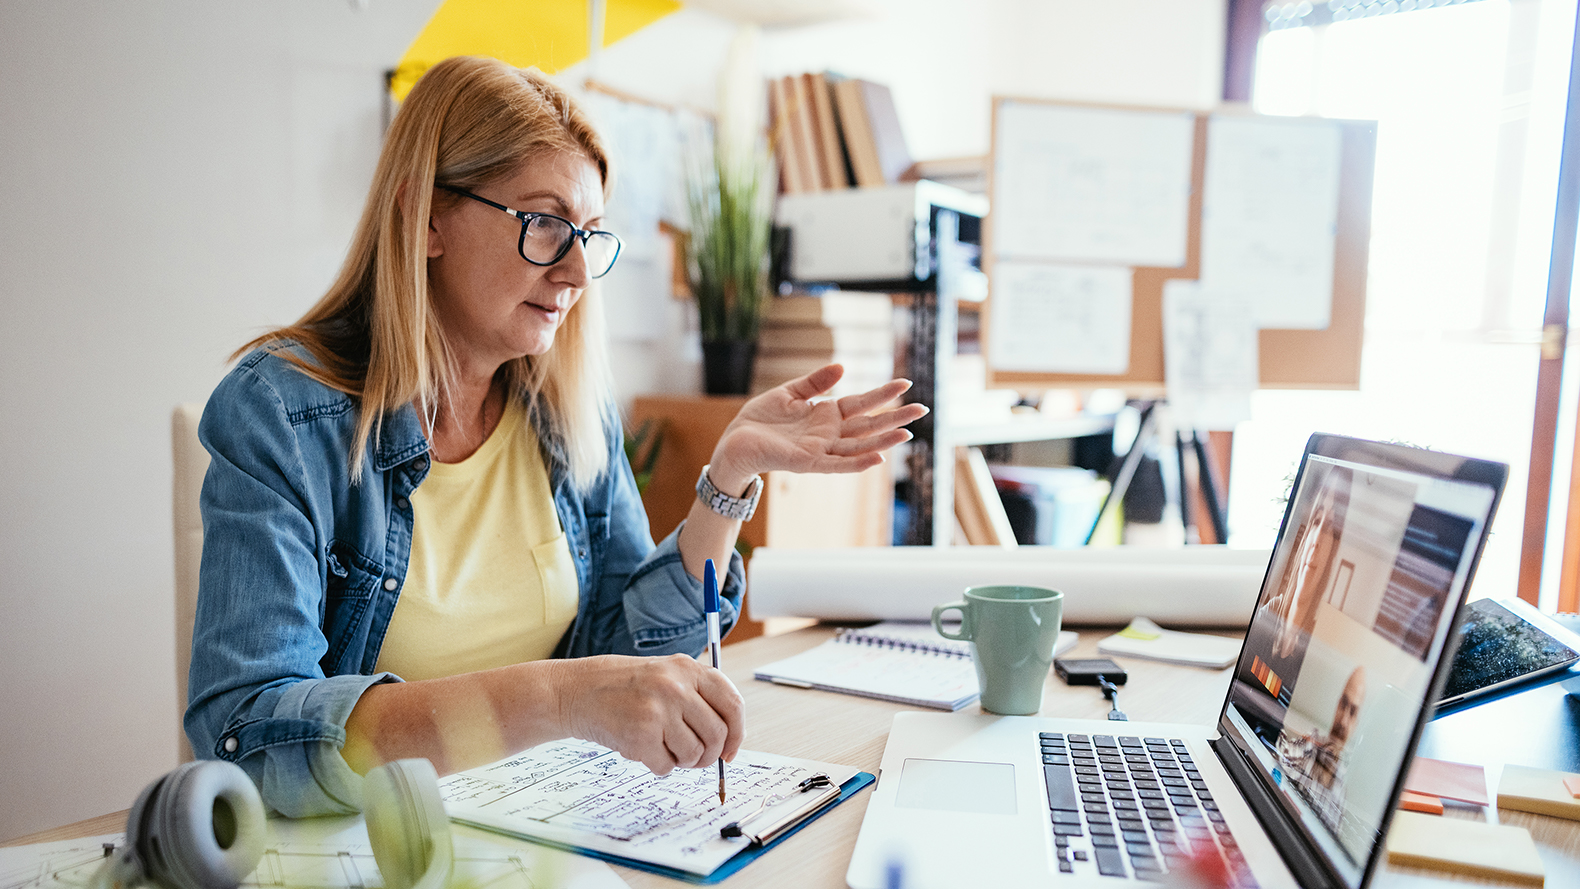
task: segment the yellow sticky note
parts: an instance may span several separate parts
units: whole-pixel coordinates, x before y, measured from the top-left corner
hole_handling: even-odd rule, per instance
[[[1572,773],[1545,770],[1513,765],[1504,766],[1498,785],[1497,803],[1499,808],[1543,814],[1580,821],[1580,799],[1576,799],[1565,784],[1566,779],[1572,777]]]
[[[1162,634],[1159,628],[1149,620],[1143,619],[1137,619],[1115,635],[1126,638],[1140,640],[1153,640],[1161,638]]]
[[[1544,884],[1544,867],[1529,832],[1520,827],[1400,811],[1395,814],[1387,839],[1387,849],[1391,863],[1493,878],[1539,886]]]

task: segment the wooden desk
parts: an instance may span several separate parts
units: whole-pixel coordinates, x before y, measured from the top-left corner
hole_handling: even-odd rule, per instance
[[[726,648],[726,670],[746,698],[749,749],[852,765],[876,774],[894,714],[907,707],[848,695],[796,689],[753,680],[755,667],[807,649],[833,635],[832,628],[815,627],[784,635],[752,639]],[[1506,761],[1551,768],[1580,768],[1580,750],[1571,743],[1580,736],[1580,707],[1553,686],[1445,718],[1429,727],[1422,754],[1489,763],[1493,746],[1506,734],[1517,739]],[[845,887],[844,877],[870,794],[870,789],[843,803],[722,884],[733,889],[757,887]],[[1215,723],[1232,671],[1211,671],[1126,658],[1130,681],[1120,695],[1121,709],[1138,721]],[[1547,865],[1548,889],[1580,885],[1580,824],[1547,816],[1499,812],[1500,822],[1529,828]],[[1095,688],[1070,688],[1050,676],[1042,714],[1104,719],[1109,707]],[[1388,866],[1373,883],[1376,888],[1411,889],[1455,883],[1511,885],[1494,881],[1447,877],[1432,871]],[[127,813],[123,811],[14,840],[6,845],[83,837],[122,831]],[[618,866],[615,870],[633,887],[675,887],[685,884]],[[1095,656],[1097,641],[1112,631],[1084,629],[1072,656]],[[1538,726],[1534,732],[1507,733],[1510,724]],[[1571,760],[1548,762],[1560,747]]]

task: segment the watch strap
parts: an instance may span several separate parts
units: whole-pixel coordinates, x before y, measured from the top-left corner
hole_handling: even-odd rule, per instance
[[[727,518],[745,521],[750,520],[754,513],[763,488],[762,476],[754,476],[743,496],[737,497],[724,493],[714,485],[709,477],[709,466],[705,465],[700,473],[696,488],[697,495],[712,511]]]

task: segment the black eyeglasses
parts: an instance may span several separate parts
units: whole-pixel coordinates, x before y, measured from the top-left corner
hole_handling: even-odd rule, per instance
[[[611,270],[620,252],[621,242],[616,235],[606,231],[578,229],[571,221],[553,214],[515,210],[460,188],[444,185],[437,185],[442,189],[500,210],[518,219],[521,223],[521,232],[518,244],[518,252],[525,261],[538,266],[551,266],[563,259],[576,239],[580,239],[583,245],[590,278],[600,278]]]

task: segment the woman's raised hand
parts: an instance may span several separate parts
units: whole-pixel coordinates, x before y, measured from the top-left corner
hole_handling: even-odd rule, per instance
[[[896,379],[866,392],[835,399],[814,400],[828,392],[843,376],[843,368],[835,363],[770,390],[748,401],[723,433],[714,452],[710,476],[720,488],[734,495],[733,487],[743,487],[751,476],[773,470],[812,473],[860,472],[883,461],[882,452],[913,437],[904,427],[929,412],[923,404],[892,404],[912,383]]]

